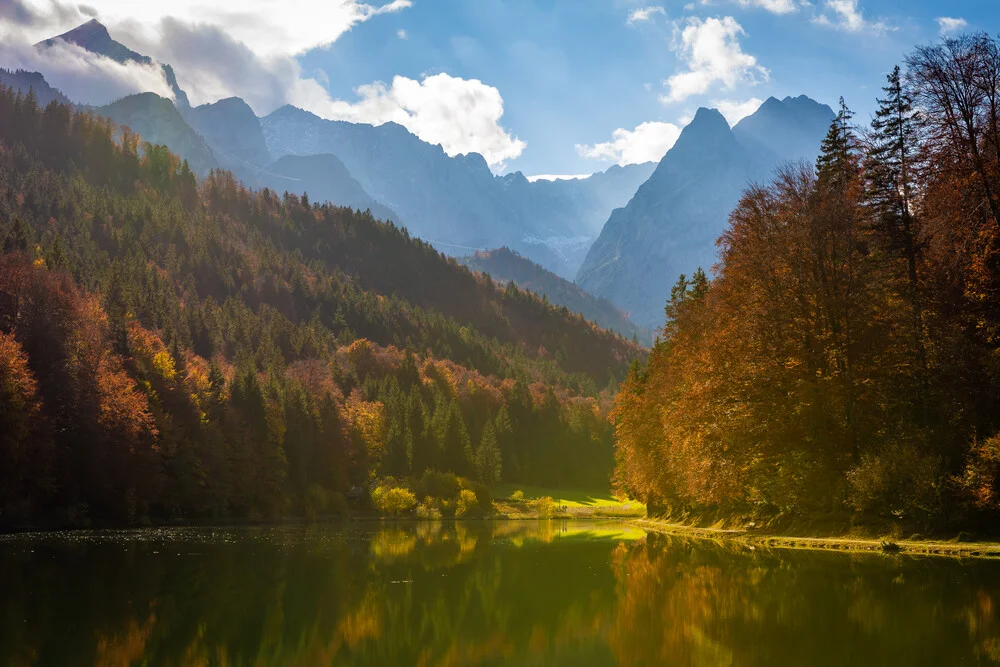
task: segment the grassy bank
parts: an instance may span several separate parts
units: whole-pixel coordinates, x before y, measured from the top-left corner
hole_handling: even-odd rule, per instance
[[[608,489],[568,489],[507,484],[502,484],[492,488],[496,518],[515,519],[554,518],[620,518],[637,519],[646,517],[646,507],[638,501],[614,498]]]
[[[696,527],[660,519],[635,519],[631,523],[648,531],[739,542],[751,548],[814,549],[853,552],[878,552],[890,554],[900,554],[970,558],[1000,558],[1000,542],[962,541],[958,538],[946,540],[901,539],[890,536],[874,537],[867,535],[850,535],[819,537],[804,537],[788,534],[771,533],[764,531],[718,527]]]

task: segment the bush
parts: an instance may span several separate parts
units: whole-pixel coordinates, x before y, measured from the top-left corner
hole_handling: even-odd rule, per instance
[[[478,515],[482,512],[479,502],[475,493],[468,489],[461,489],[455,509],[455,518],[468,518]]]
[[[309,522],[315,521],[319,515],[325,512],[327,505],[327,493],[325,489],[318,485],[312,485],[307,490],[303,502],[303,506],[305,517]]]
[[[516,490],[510,495],[509,499],[510,501],[519,502],[523,502],[525,499],[525,493],[521,490]]]
[[[416,514],[418,518],[429,520],[437,520],[442,518],[442,512],[432,501],[426,501],[416,507]]]
[[[348,509],[348,503],[344,494],[339,492],[327,492],[326,497],[327,504],[326,507],[326,511],[331,514],[340,515],[346,514]]]
[[[994,510],[1000,507],[1000,434],[979,442],[974,442],[971,448],[962,477],[957,481],[965,494],[977,508]]]
[[[556,506],[554,499],[548,496],[544,496],[531,501],[531,508],[537,513],[540,518],[550,518],[553,514],[555,512]]]
[[[848,503],[857,511],[871,515],[900,518],[912,518],[916,515],[930,516],[938,511],[937,490],[938,486],[939,466],[938,460],[923,455],[912,446],[895,443],[885,447],[879,454],[862,456],[861,461],[847,473],[848,481]]]
[[[452,473],[444,473],[433,470],[426,470],[423,474],[417,486],[418,493],[423,497],[429,497],[445,499],[455,499],[458,495],[462,487],[462,483],[458,477]]]
[[[382,514],[396,517],[412,509],[417,503],[416,498],[412,492],[407,489],[400,487],[379,486],[375,490],[372,495],[373,502],[377,510]]]
[[[491,511],[493,507],[493,500],[492,495],[488,487],[485,485],[476,483],[472,490],[476,496],[477,502],[481,510],[485,513],[487,513]]]

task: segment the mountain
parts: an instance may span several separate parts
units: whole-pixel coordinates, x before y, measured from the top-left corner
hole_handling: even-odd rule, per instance
[[[362,211],[369,210],[375,218],[399,223],[399,215],[371,197],[351,175],[341,161],[331,153],[305,156],[286,155],[256,175],[257,182],[279,192],[291,192],[297,194],[308,194],[310,199],[317,202],[328,201],[339,206],[345,206]]]
[[[122,64],[132,62],[147,65],[153,65],[155,61],[149,57],[138,53],[113,39],[105,26],[96,19],[93,19],[65,33],[38,43],[35,47],[42,48],[50,47],[59,41],[74,44],[90,52],[102,55]],[[173,91],[177,106],[182,109],[188,109],[190,105],[186,94],[178,85],[174,71],[169,65],[161,65],[166,81]]]
[[[709,270],[716,260],[715,242],[728,222],[728,216],[748,183],[767,179],[777,166],[790,160],[813,159],[835,113],[827,106],[803,97],[767,100],[755,113],[731,128],[719,111],[701,108],[626,207],[614,210],[597,240],[593,243],[575,281],[588,292],[611,300],[640,324],[651,327],[663,325],[663,308],[670,290],[681,273],[690,274],[699,266]]]
[[[34,91],[38,105],[43,107],[53,101],[63,104],[71,104],[70,100],[60,91],[50,86],[41,73],[22,70],[8,70],[0,68],[0,85],[19,91],[26,94],[30,90]]]
[[[584,179],[531,182],[519,172],[496,177],[480,154],[448,156],[440,146],[426,143],[395,122],[376,126],[328,120],[287,105],[260,120],[243,100],[234,97],[192,108],[169,66],[161,65],[175,95],[175,110],[143,93],[94,110],[136,130],[144,140],[165,144],[202,174],[215,167],[228,169],[249,185],[309,194],[313,200],[371,210],[374,215],[405,224],[410,231],[448,254],[463,255],[470,250],[508,246],[564,278],[572,280],[611,211],[627,203],[656,166],[652,163],[613,168]],[[114,40],[102,23],[94,20],[37,45],[45,49],[62,40],[123,63],[130,62],[152,65],[155,61]]]
[[[634,336],[647,346],[652,343],[651,331],[633,323],[610,301],[591,295],[575,284],[556,275],[508,248],[501,248],[460,258],[459,262],[473,271],[488,275],[496,282],[505,283],[512,281],[519,287],[545,297],[552,303],[579,314],[603,328],[615,331],[626,337]]]
[[[388,123],[378,126],[326,120],[298,108],[285,105],[261,120],[268,147],[274,157],[331,153],[337,156],[368,193],[400,214],[413,234],[446,248],[455,246],[486,247],[494,244],[498,229],[503,228],[517,239],[523,234],[522,222],[507,204],[484,159],[478,153],[449,158],[440,146],[433,146],[421,140],[396,123]]]
[[[247,168],[251,169],[268,165],[272,160],[266,145],[258,117],[246,102],[236,97],[229,97],[210,104],[205,104],[191,109],[187,115],[194,129],[209,143],[218,161],[223,167],[239,171]]]
[[[521,238],[520,246],[526,248],[531,259],[564,278],[572,280],[592,243],[599,234],[610,212],[628,202],[640,184],[647,179],[655,167],[655,162],[621,167],[615,166],[585,178],[529,181],[519,171],[498,178],[512,207],[525,219],[535,221],[535,230]]]
[[[268,147],[274,156],[334,153],[367,193],[399,214],[411,232],[451,254],[460,254],[463,250],[507,245],[563,277],[572,277],[606,217],[614,207],[625,204],[650,171],[653,165],[636,165],[629,168],[613,168],[608,172],[577,181],[531,182],[520,172],[495,177],[481,155],[475,153],[449,157],[440,146],[426,143],[398,124],[388,123],[378,126],[326,120],[293,106],[284,106],[261,120]]]
[[[204,139],[190,127],[172,102],[153,93],[142,93],[128,96],[106,106],[94,108],[94,112],[110,119],[119,125],[128,126],[140,135],[142,140],[155,144],[164,144],[180,157],[187,160],[192,170],[202,175],[219,166],[211,149]]]
[[[821,138],[828,128],[833,116],[832,109],[803,95],[796,98],[788,97],[782,100],[771,97],[764,102],[757,112],[743,119],[733,127],[733,132],[739,141],[749,148],[763,149],[775,153],[780,160],[793,161],[804,160],[811,161],[816,158]]]

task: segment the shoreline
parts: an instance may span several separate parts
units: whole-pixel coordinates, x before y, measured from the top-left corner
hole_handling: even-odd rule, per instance
[[[1000,543],[979,541],[966,542],[938,540],[907,540],[888,537],[877,538],[857,536],[825,537],[808,537],[785,535],[741,529],[730,529],[692,526],[654,518],[632,520],[628,522],[649,532],[708,539],[724,540],[743,544],[749,547],[759,547],[785,549],[801,549],[864,553],[879,553],[889,555],[907,555],[987,559],[1000,559]]]

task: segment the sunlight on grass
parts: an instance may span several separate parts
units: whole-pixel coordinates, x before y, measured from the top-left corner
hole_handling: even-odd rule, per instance
[[[623,501],[615,498],[608,489],[563,489],[548,487],[529,486],[513,484],[497,484],[492,489],[494,498],[502,500],[508,499],[516,490],[523,491],[525,500],[531,500],[547,496],[553,498],[558,506],[595,508],[600,507],[612,508],[617,507],[645,507],[636,500],[627,500]]]

